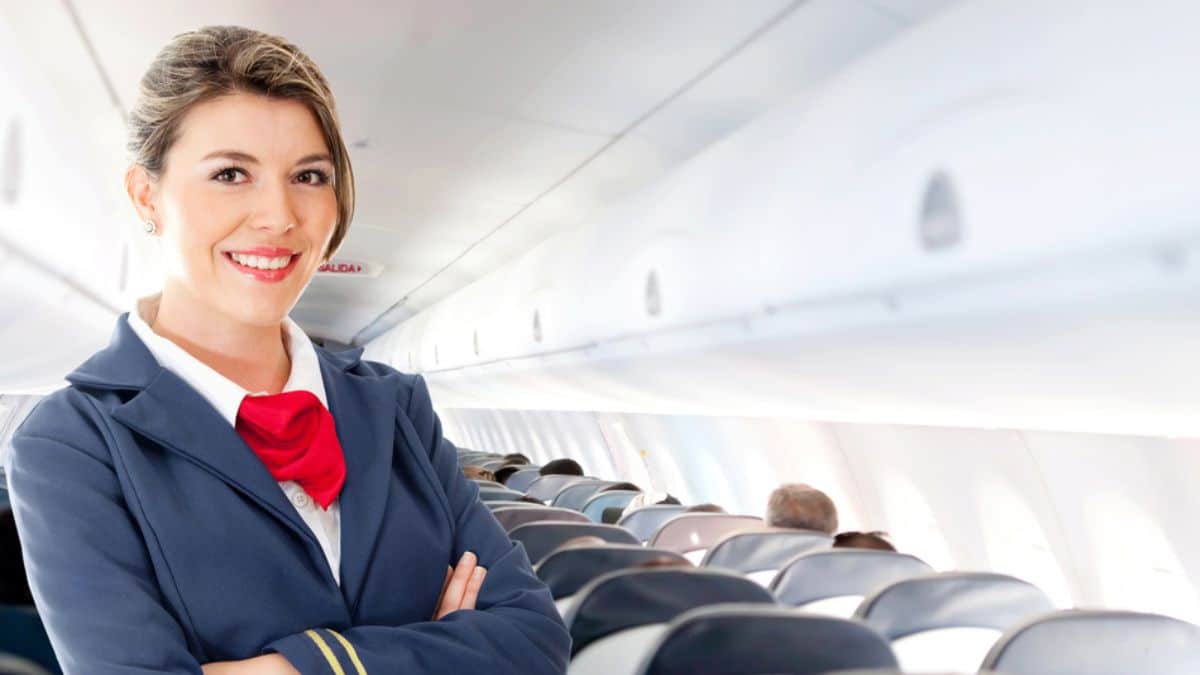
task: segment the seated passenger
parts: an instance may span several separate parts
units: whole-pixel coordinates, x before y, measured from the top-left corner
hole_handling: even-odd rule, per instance
[[[501,458],[505,461],[505,465],[530,465],[531,463],[530,459],[526,456],[520,453],[509,453]]]
[[[469,479],[496,482],[496,476],[490,471],[479,466],[469,465],[462,468],[464,475]]]
[[[10,508],[4,507],[0,509],[0,604],[9,605],[33,605],[34,603],[28,584],[17,531],[13,513]]]
[[[541,468],[539,473],[543,476],[557,474],[579,476],[585,476],[584,472],[580,464],[574,460],[566,458],[550,461]]]
[[[851,548],[893,551],[897,550],[884,537],[886,533],[878,531],[866,532],[849,531],[838,533],[834,539],[833,548]]]
[[[801,529],[823,532],[831,535],[836,532],[838,520],[836,507],[833,502],[825,493],[806,484],[785,484],[773,491],[769,498],[765,521],[768,526]]]
[[[523,468],[523,467],[515,465],[505,465],[495,471],[493,474],[495,481],[501,484],[505,484],[510,476]]]
[[[728,512],[725,509],[717,505],[710,503],[705,503],[687,507],[685,512],[690,513],[710,513],[725,514]]]

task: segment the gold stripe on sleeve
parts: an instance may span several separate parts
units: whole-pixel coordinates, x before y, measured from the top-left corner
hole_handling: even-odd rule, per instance
[[[332,651],[324,640],[316,631],[309,629],[305,633],[316,645],[328,662],[335,675],[345,675],[343,669]]]
[[[331,629],[327,629],[334,636],[346,651],[356,670],[358,675],[368,675],[352,644],[337,632]]]

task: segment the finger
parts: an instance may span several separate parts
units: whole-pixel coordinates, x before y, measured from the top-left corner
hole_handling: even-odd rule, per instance
[[[447,569],[439,595],[436,603],[435,612],[433,616],[433,620],[438,619],[441,613],[442,605],[444,601],[446,590],[454,570],[452,566],[447,565]]]
[[[477,598],[487,572],[486,568],[478,565],[473,572],[467,587],[464,593],[463,599],[460,605],[460,609],[475,609]]]
[[[461,604],[461,600],[475,567],[476,559],[474,553],[466,552],[460,559],[446,587],[439,612],[439,619],[443,616],[458,609]]]

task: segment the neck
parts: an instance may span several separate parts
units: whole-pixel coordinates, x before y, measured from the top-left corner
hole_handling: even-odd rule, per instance
[[[185,289],[168,284],[161,295],[156,315],[145,318],[154,332],[172,341],[191,355],[249,392],[280,393],[286,384],[291,370],[290,358],[284,343],[283,325],[257,325],[244,323],[196,300]]]

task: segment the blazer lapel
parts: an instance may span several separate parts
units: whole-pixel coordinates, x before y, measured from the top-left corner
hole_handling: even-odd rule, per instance
[[[362,377],[346,371],[358,363],[361,350],[333,355],[318,349],[326,392],[346,461],[346,480],[339,500],[341,512],[341,588],[352,615],[356,612],[364,590],[366,575],[373,557],[387,502],[390,484],[397,405],[395,380],[388,377]]]

